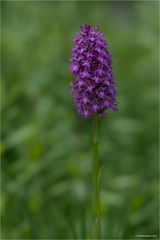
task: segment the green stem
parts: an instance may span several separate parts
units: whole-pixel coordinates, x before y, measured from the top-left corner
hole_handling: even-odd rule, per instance
[[[97,112],[94,116],[93,123],[93,167],[94,185],[94,205],[95,223],[95,233],[96,239],[101,239],[101,224],[100,207],[100,183],[99,179],[100,175],[100,165],[99,161],[98,144],[98,115]]]

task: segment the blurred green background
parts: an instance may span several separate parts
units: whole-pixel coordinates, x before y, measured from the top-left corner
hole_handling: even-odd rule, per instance
[[[77,116],[70,93],[70,82],[74,79],[69,72],[70,58],[74,35],[79,29],[80,25],[87,23],[99,27],[107,39],[113,56],[113,66],[114,74],[117,80],[117,95],[119,106],[119,112],[115,113],[110,112],[101,122],[100,131],[100,157],[103,164],[102,191],[102,230],[104,239],[134,239],[139,234],[153,234],[158,235],[158,120],[158,1],[106,2],[86,2],[80,1],[42,2],[2,1],[2,8],[2,113],[2,140],[1,144],[2,164],[2,195],[1,199],[2,229],[2,239],[92,239],[94,230],[92,208],[92,121]]]

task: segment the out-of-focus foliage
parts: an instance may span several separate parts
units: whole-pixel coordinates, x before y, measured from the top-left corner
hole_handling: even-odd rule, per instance
[[[156,234],[158,239],[158,76],[158,1],[104,2],[63,1],[58,2],[22,1],[2,1],[2,7],[2,127],[2,140],[1,144],[2,164],[2,195],[1,200],[2,208],[2,239],[81,239],[92,238],[94,229],[92,211],[92,121],[78,117],[74,109],[72,99],[70,95],[70,81],[74,79],[69,72],[69,62],[74,35],[79,29],[80,25],[86,23],[100,27],[108,40],[113,57],[113,67],[117,82],[119,113],[109,112],[108,116],[101,121],[100,134],[100,154],[103,165],[102,190],[102,223],[104,239],[116,239],[124,238],[133,239],[139,234]]]

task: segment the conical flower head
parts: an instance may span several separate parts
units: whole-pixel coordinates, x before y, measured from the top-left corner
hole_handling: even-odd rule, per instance
[[[72,56],[70,69],[72,73],[76,78],[72,83],[71,82],[75,103],[76,108],[79,114],[85,117],[90,117],[93,113],[97,112],[99,116],[104,116],[108,109],[111,109],[115,111],[118,109],[116,99],[115,80],[112,71],[112,57],[108,49],[108,45],[104,37],[103,33],[99,32],[98,28],[93,28],[89,25],[82,25],[81,28],[81,32],[77,33],[74,40],[74,45],[72,51]]]

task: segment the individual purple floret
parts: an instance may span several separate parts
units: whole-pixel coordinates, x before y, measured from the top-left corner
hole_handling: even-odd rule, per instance
[[[104,37],[103,33],[99,32],[97,27],[93,28],[89,25],[82,25],[81,28],[81,32],[77,33],[74,40],[74,46],[72,50],[72,54],[71,65],[70,69],[72,73],[77,78],[71,83],[75,102],[76,108],[79,114],[87,118],[96,112],[101,116],[105,115],[107,109],[111,109],[115,111],[118,110],[116,99],[115,80],[112,71],[112,57],[108,50],[108,45]]]

